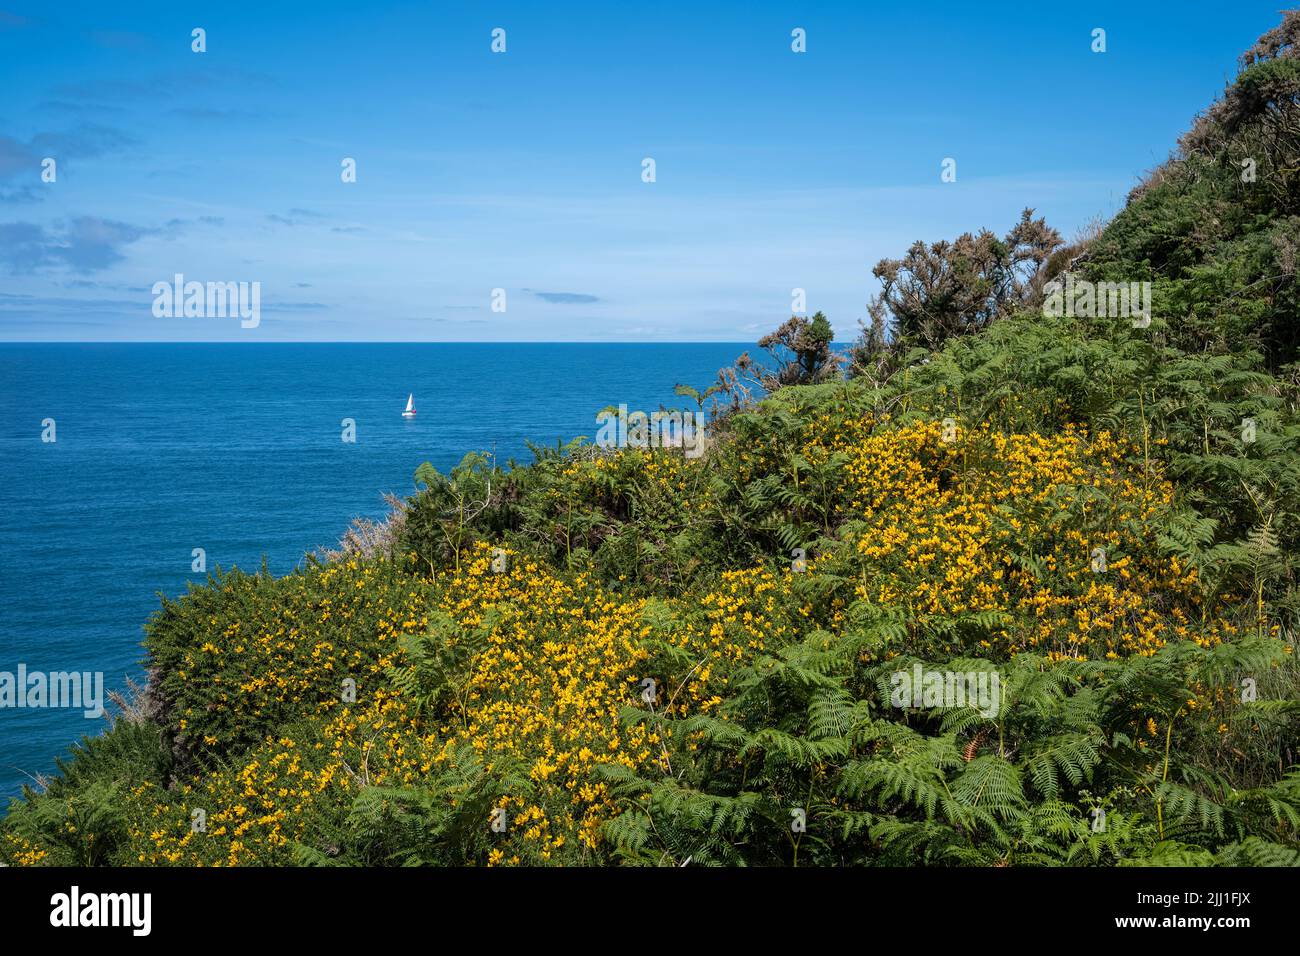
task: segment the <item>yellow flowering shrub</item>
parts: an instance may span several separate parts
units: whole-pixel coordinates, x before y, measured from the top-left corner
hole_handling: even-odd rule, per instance
[[[337,823],[365,788],[420,788],[474,760],[488,773],[507,766],[520,768],[527,782],[493,801],[490,809],[503,811],[506,824],[479,861],[492,864],[549,861],[566,846],[583,857],[601,849],[600,826],[618,810],[596,768],[605,763],[640,770],[665,766],[669,735],[654,718],[713,712],[724,698],[728,669],[795,635],[797,608],[791,608],[790,575],[758,569],[726,573],[698,607],[668,603],[675,622],[662,637],[693,663],[680,674],[650,666],[653,627],[645,617],[646,601],[610,595],[583,573],[564,578],[510,552],[505,573],[493,572],[494,551],[481,545],[463,559],[460,570],[435,579],[427,607],[416,603],[392,633],[432,619],[451,622],[436,633],[441,646],[454,655],[462,642],[469,650],[464,671],[447,701],[432,713],[400,686],[382,687],[352,705],[332,703],[323,722],[303,721],[249,749],[242,760],[169,792],[147,783],[131,791],[129,834],[136,863],[151,865],[259,865],[294,862],[295,848]],[[390,669],[409,666],[401,641],[381,658]],[[37,862],[39,851],[24,846],[22,859]],[[645,680],[654,680],[658,691],[647,700]],[[484,818],[481,833],[490,834],[491,818]]]
[[[378,686],[386,669],[393,665],[402,635],[420,632],[429,624],[423,612],[428,584],[390,560],[365,562],[355,558],[279,579],[235,573],[220,578],[214,587],[195,590],[177,602],[168,601],[150,622],[148,645],[162,676],[158,689],[174,727],[177,746],[202,761],[207,753],[224,753],[260,742],[266,728],[311,714],[325,715],[341,704],[345,681],[354,681],[360,696]]]
[[[560,543],[567,569],[522,550],[477,542],[441,567],[406,558],[350,558],[283,578],[231,574],[163,608],[149,626],[165,730],[180,761],[175,781],[145,778],[119,793],[123,861],[139,865],[237,866],[329,861],[490,865],[588,864],[639,853],[637,829],[653,812],[673,818],[680,782],[717,771],[733,786],[769,770],[782,793],[815,791],[799,774],[834,775],[834,755],[872,746],[863,738],[797,740],[807,726],[848,729],[865,714],[841,694],[870,694],[871,680],[860,672],[896,655],[1041,659],[1065,669],[1074,658],[1147,659],[1173,644],[1212,648],[1236,633],[1219,607],[1204,607],[1197,573],[1152,545],[1174,490],[1128,446],[1107,433],[1016,434],[922,422],[899,425],[827,413],[806,415],[777,441],[734,444],[731,465],[749,478],[728,488],[709,480],[702,464],[665,451],[604,453],[562,463],[543,493],[547,552]],[[780,555],[790,532],[812,538],[806,564],[783,557],[716,572],[690,587],[654,589],[581,556],[617,510],[680,502],[680,512],[632,527],[631,554],[654,553],[655,580],[691,572],[695,560],[664,545],[682,527],[787,480],[792,491],[760,502],[804,522],[766,528]],[[1172,726],[1203,709],[1225,728],[1232,704],[1218,684],[1199,683],[1176,706],[1134,695],[1116,721],[1146,765],[1163,752]],[[70,811],[52,834],[1,832],[0,857],[19,866],[67,862],[81,835]],[[875,654],[874,637],[848,632],[864,609],[883,609],[906,633]],[[833,693],[806,672],[784,684],[794,648],[802,667],[845,668]],[[812,661],[845,638],[872,650]],[[826,813],[847,812],[844,795],[827,791]],[[971,762],[987,737],[975,734],[960,752]],[[569,494],[598,509],[583,517],[570,509]],[[696,794],[698,813],[715,812],[712,794]]]
[[[1163,478],[1139,475],[1132,463],[1133,450],[1107,433],[1091,436],[1069,429],[1055,435],[1002,434],[986,428],[946,430],[937,420],[881,430],[855,445],[847,467],[852,505],[862,517],[854,544],[861,563],[856,595],[877,605],[904,607],[917,630],[929,619],[982,612],[1005,614],[1007,623],[982,636],[974,648],[950,640],[932,652],[987,651],[1002,653],[1031,650],[1059,657],[1142,655],[1190,634],[1189,613],[1199,615],[1196,571],[1150,547],[1156,517],[1169,506],[1172,488]],[[1225,625],[1200,640],[1215,640],[1232,629]]]
[[[621,601],[606,595],[582,573],[565,582],[530,561],[514,561],[506,574],[491,572],[492,553],[481,547],[444,592],[439,607],[460,625],[462,635],[492,617],[485,647],[473,657],[436,762],[450,761],[465,743],[481,755],[488,767],[503,756],[521,761],[535,787],[532,796],[512,795],[503,805],[526,841],[535,841],[542,859],[567,840],[594,847],[596,829],[610,802],[604,786],[591,781],[592,766],[604,762],[637,766],[653,759],[660,739],[644,723],[621,728],[618,713],[635,701],[646,653],[638,644],[642,601]]]

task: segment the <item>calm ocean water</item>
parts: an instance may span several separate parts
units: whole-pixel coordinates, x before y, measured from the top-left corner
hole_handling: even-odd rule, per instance
[[[747,345],[707,344],[345,344],[188,345],[156,344],[0,345],[0,670],[103,671],[107,688],[122,689],[127,677],[142,679],[142,625],[157,605],[157,592],[176,596],[193,579],[191,551],[205,548],[209,566],[258,568],[264,556],[275,573],[287,572],[316,547],[334,544],[352,517],[384,514],[383,492],[413,492],[412,473],[426,459],[444,471],[470,450],[494,450],[501,459],[531,460],[524,440],[545,443],[595,433],[595,413],[611,403],[647,410],[690,403],[672,395],[677,382],[703,387]],[[104,726],[74,710],[0,709],[0,811],[31,773],[50,772],[73,741]],[[356,419],[356,444],[340,441],[343,418]],[[42,443],[42,419],[56,420],[57,442]],[[419,414],[409,422],[399,417],[409,391]]]

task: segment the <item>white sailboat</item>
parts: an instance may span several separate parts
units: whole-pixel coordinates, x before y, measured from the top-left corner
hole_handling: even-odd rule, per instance
[[[408,393],[408,398],[405,409],[402,413],[402,417],[407,418],[414,418],[416,415],[416,410],[413,403],[413,395]]]

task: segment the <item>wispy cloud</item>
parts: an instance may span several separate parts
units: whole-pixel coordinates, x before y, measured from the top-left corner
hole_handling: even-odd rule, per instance
[[[0,203],[9,204],[16,204],[34,202],[38,202],[46,197],[35,187],[25,185],[20,187],[10,188],[0,187]]]
[[[151,44],[149,38],[142,34],[129,31],[105,30],[95,30],[86,33],[90,40],[97,45],[109,49],[139,50],[146,48]]]
[[[10,136],[0,136],[0,203],[20,203],[41,201],[45,194],[37,184],[42,170],[42,162],[47,157],[55,159],[60,169],[68,163],[103,156],[126,148],[134,144],[134,138],[119,129],[95,124],[87,124],[69,130],[41,132],[24,141]],[[10,181],[23,179],[29,182],[8,185]]]
[[[266,219],[281,225],[290,226],[296,226],[303,225],[310,221],[324,218],[323,214],[313,210],[301,208],[290,208],[286,214],[271,213],[266,215]]]
[[[23,171],[30,171],[35,175],[39,170],[40,157],[30,143],[26,143],[8,136],[0,136],[0,180],[10,178]]]
[[[59,328],[103,328],[122,320],[149,314],[151,299],[146,290],[140,290],[135,298],[44,296],[0,293],[0,318],[6,326],[44,329]]]
[[[534,296],[552,304],[588,304],[601,301],[598,296],[582,293],[560,292],[548,292],[525,289],[524,292],[531,292]]]
[[[175,108],[169,111],[170,115],[185,119],[199,121],[218,121],[251,120],[267,118],[270,114],[239,110],[196,106]]]
[[[198,67],[156,73],[138,78],[122,79],[96,79],[92,81],[61,84],[53,88],[53,96],[65,100],[94,100],[118,102],[149,101],[190,95],[197,89],[219,89],[237,85],[267,88],[277,86],[277,81],[267,73],[226,65],[220,69],[209,67]]]
[[[112,113],[121,114],[128,111],[123,107],[111,105],[91,100],[83,100],[74,102],[69,99],[47,99],[40,102],[39,109],[44,113],[52,112],[69,113],[91,113],[95,114]]]
[[[6,267],[11,274],[31,274],[48,267],[66,267],[76,272],[87,273],[105,269],[125,259],[122,248],[149,234],[151,230],[119,221],[90,216],[82,216],[49,228],[30,222],[0,223],[0,266]]]
[[[302,301],[267,301],[262,307],[265,311],[276,312],[274,311],[294,312],[323,310],[329,308],[326,304],[318,302]]]

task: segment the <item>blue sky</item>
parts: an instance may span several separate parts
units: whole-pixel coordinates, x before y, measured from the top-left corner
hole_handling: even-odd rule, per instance
[[[1232,75],[1237,54],[1278,21],[1279,2],[1141,4],[593,3],[258,3],[8,4],[0,16],[0,340],[202,340],[751,341],[789,316],[792,288],[806,288],[809,311],[825,310],[841,338],[851,338],[876,286],[870,268],[918,239],[936,240],[985,226],[1003,233],[1028,204],[1068,237],[1091,217],[1113,215],[1140,174],[1165,158],[1178,136]],[[155,318],[151,286],[178,273],[191,280],[261,282],[262,324],[252,330],[229,318]],[[41,182],[42,158],[57,159],[57,182]],[[340,181],[342,158],[357,160],[357,182]],[[791,30],[806,29],[807,53],[791,52]],[[957,160],[957,182],[940,182],[942,160]],[[491,30],[506,29],[506,53],[491,52]],[[1091,52],[1093,28],[1106,29],[1107,52]],[[207,52],[191,51],[192,28],[206,30]],[[506,289],[506,312],[490,310],[493,288]],[[655,159],[657,182],[642,182],[643,158]]]

